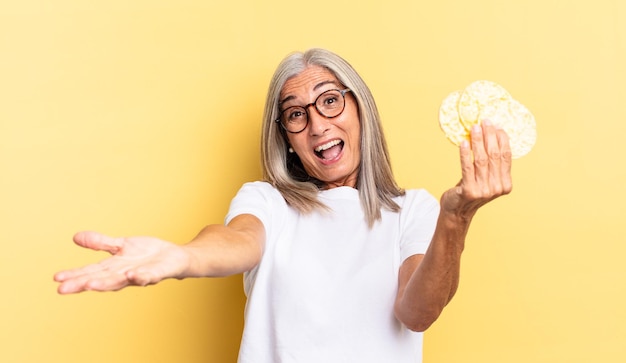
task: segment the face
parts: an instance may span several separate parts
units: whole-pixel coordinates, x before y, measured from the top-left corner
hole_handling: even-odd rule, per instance
[[[357,104],[351,92],[345,94],[345,109],[339,116],[332,118],[327,118],[319,114],[313,105],[307,108],[309,123],[303,131],[295,134],[287,132],[288,143],[301,160],[306,172],[311,176],[325,183],[327,188],[343,186],[355,187],[358,176],[360,160],[360,128]],[[301,106],[314,102],[321,93],[333,89],[346,89],[331,72],[320,66],[310,66],[296,76],[288,80],[283,87],[280,97],[282,110],[292,106]]]

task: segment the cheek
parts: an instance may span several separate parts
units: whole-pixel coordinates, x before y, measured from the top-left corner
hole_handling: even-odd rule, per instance
[[[345,123],[347,126],[347,130],[346,130],[352,139],[352,142],[358,144],[356,145],[357,149],[360,145],[361,127],[360,113],[358,109],[354,103],[349,104],[351,105],[346,105],[346,119]]]
[[[287,136],[288,147],[292,148],[298,155],[302,160],[302,156],[308,155],[307,151],[308,145],[302,132],[299,134],[291,134]]]
[[[361,133],[362,133],[359,119],[357,118],[354,122],[354,123],[350,125],[350,129],[347,132],[350,138],[351,145],[353,149],[359,149],[360,151],[361,141]]]

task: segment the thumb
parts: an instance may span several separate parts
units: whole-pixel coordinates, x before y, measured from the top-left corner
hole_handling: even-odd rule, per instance
[[[84,231],[78,233],[74,235],[73,240],[77,245],[94,250],[99,251],[106,251],[112,254],[116,254],[122,249],[123,245],[123,238],[115,238],[99,233],[91,231]]]

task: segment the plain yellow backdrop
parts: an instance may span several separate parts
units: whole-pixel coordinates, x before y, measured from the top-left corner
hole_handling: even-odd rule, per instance
[[[57,295],[52,276],[57,270],[100,260],[105,255],[75,248],[70,239],[74,232],[88,228],[113,235],[151,234],[183,244],[207,223],[221,223],[231,198],[243,182],[260,179],[259,146],[260,119],[267,85],[275,66],[288,52],[315,47],[331,48],[352,63],[371,87],[381,112],[397,179],[406,188],[424,187],[437,196],[459,179],[457,151],[440,132],[436,118],[440,101],[449,93],[481,78],[499,82],[536,114],[539,140],[530,154],[514,162],[514,193],[485,207],[476,218],[468,237],[459,292],[425,338],[425,362],[622,362],[626,360],[625,216],[626,186],[626,3],[621,0],[336,1],[314,2],[236,0],[232,1],[1,1],[0,6],[0,354],[1,362],[235,362],[241,332],[244,301],[240,276],[210,280],[167,281],[160,285],[102,294]]]

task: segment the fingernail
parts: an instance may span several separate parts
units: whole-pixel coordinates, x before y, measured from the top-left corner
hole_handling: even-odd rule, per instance
[[[481,128],[480,125],[476,124],[472,126],[472,132],[476,133],[480,133],[481,132]]]
[[[488,119],[484,119],[483,122],[485,126],[492,126],[492,122]]]

